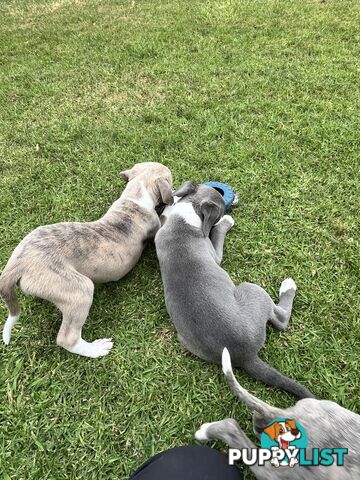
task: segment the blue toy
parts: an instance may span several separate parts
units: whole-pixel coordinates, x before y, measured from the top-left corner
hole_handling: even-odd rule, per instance
[[[232,189],[229,185],[223,183],[211,181],[209,182],[205,182],[204,184],[211,187],[215,188],[223,197],[225,204],[225,210],[227,210],[232,206],[236,206],[238,203],[238,196]]]

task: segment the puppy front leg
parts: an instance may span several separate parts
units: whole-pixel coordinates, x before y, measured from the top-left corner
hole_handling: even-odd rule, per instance
[[[227,233],[232,227],[234,224],[233,218],[229,215],[224,215],[218,223],[214,225],[210,233],[210,239],[215,251],[216,255],[216,261],[220,266],[223,256],[224,241]]]
[[[257,448],[253,442],[248,438],[234,419],[230,418],[215,422],[203,424],[195,434],[195,438],[200,441],[216,440],[220,440],[227,444],[231,448],[242,449],[244,448],[249,449],[253,449]],[[271,464],[266,464],[263,466],[257,466],[259,465],[250,466],[251,471],[255,474],[257,480],[277,480],[277,477]]]
[[[245,434],[241,429],[238,423],[231,418],[230,418],[215,422],[203,424],[195,434],[195,438],[200,441],[217,440],[221,440],[232,448],[242,449],[243,448],[256,448],[254,444]]]

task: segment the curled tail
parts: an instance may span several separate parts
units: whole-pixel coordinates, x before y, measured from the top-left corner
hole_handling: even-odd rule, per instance
[[[18,319],[20,315],[20,306],[16,294],[16,284],[20,277],[18,271],[14,269],[7,269],[5,266],[5,269],[0,277],[0,295],[3,299],[9,310],[9,314],[3,329],[3,340],[5,344],[9,344],[11,335],[11,331],[13,327]]]
[[[270,386],[274,386],[284,390],[300,398],[314,398],[314,395],[309,390],[298,383],[282,374],[267,364],[257,356],[255,356],[246,361],[241,364],[241,367],[253,377],[261,381]]]

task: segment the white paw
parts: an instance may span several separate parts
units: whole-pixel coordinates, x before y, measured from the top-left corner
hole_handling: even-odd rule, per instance
[[[94,341],[90,344],[91,348],[91,357],[94,358],[100,357],[108,355],[111,350],[113,346],[113,343],[111,338],[105,338],[103,339],[98,339]]]
[[[210,439],[207,435],[207,430],[210,424],[211,423],[204,423],[200,428],[195,434],[195,438],[199,441],[205,442],[204,441],[210,440]]]
[[[288,278],[284,280],[283,281],[281,284],[279,294],[286,293],[288,290],[293,289],[295,292],[297,288],[297,287],[293,279],[292,278]]]
[[[298,465],[298,460],[295,458],[291,458],[289,463],[289,467],[293,468],[297,463]]]
[[[81,338],[80,338],[74,346],[67,348],[66,346],[65,348],[72,353],[87,357],[94,358],[105,356],[109,353],[113,346],[113,343],[111,338],[98,339],[90,343],[87,342]]]
[[[225,215],[214,225],[219,225],[223,223],[227,223],[230,224],[229,230],[233,226],[235,222],[233,218],[229,215]]]
[[[228,215],[224,215],[222,219],[224,221],[226,221],[230,223],[231,227],[233,226],[235,222],[232,216]]]

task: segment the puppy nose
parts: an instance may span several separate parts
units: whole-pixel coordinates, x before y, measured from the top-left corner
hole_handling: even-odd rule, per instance
[[[298,429],[296,428],[292,429],[291,430],[292,435],[296,436],[300,433]]]

